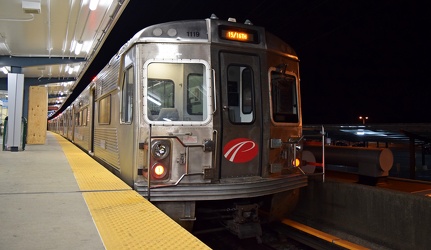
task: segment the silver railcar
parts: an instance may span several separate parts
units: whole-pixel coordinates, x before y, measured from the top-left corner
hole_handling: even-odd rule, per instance
[[[245,214],[257,214],[258,207],[265,209],[270,218],[280,217],[294,206],[299,188],[307,185],[307,177],[299,173],[296,167],[301,164],[302,124],[298,58],[291,47],[261,27],[255,26],[248,22],[241,24],[234,21],[223,21],[213,16],[207,19],[164,23],[144,28],[128,41],[65,112],[50,121],[52,128],[75,143],[101,161],[127,183],[185,227],[192,225],[196,215],[196,204],[205,201],[233,201],[264,198],[265,204],[237,203],[232,211],[243,210],[244,214],[236,212],[233,218],[227,225],[239,234],[259,235],[259,228],[254,226],[242,230],[240,224],[247,223],[256,224],[256,218]]]

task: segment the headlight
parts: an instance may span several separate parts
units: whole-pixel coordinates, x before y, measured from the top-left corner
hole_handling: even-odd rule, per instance
[[[170,149],[169,142],[167,141],[156,141],[154,142],[153,143],[151,149],[152,156],[156,159],[161,160],[166,158],[169,154]]]

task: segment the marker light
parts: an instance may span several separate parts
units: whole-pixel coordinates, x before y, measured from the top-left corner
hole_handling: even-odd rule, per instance
[[[295,160],[294,159],[292,163],[294,167],[296,167],[300,166],[300,161],[297,157]]]
[[[153,165],[152,170],[152,176],[157,179],[160,179],[166,176],[166,169],[162,164],[158,163],[157,163]]]

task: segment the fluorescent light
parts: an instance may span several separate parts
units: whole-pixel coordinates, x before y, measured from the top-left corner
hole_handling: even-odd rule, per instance
[[[98,6],[99,0],[90,0],[89,9],[92,11],[96,10],[97,6]]]
[[[84,42],[83,48],[83,52],[84,51],[87,53],[89,53],[91,47],[93,43],[93,41],[92,40]]]
[[[81,41],[77,43],[75,49],[75,54],[78,55],[80,54],[83,46],[83,42]]]
[[[72,40],[70,50],[71,52],[75,50],[76,42],[77,44],[76,40]]]

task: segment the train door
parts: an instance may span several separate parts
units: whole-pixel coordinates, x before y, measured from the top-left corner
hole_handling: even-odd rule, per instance
[[[129,185],[133,185],[134,171],[135,160],[134,155],[136,155],[134,146],[136,141],[134,128],[133,123],[134,125],[133,113],[134,115],[134,94],[136,90],[135,87],[135,79],[134,75],[135,73],[133,65],[131,65],[126,68],[123,71],[122,83],[120,89],[121,93],[120,104],[120,125],[118,128],[118,145],[120,149],[121,156],[119,160],[120,160],[121,173],[123,180],[127,182]]]
[[[236,54],[223,52],[220,54],[221,70],[220,88],[222,96],[221,100],[222,114],[222,134],[221,178],[253,176],[261,175],[262,129],[261,88],[260,77],[260,61],[258,56],[252,55]]]

